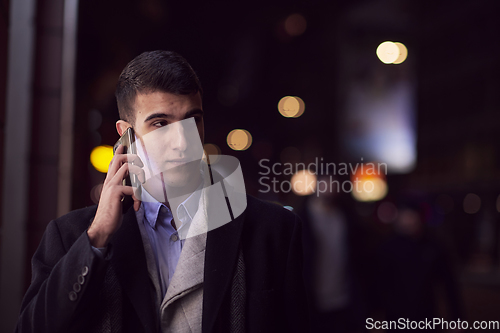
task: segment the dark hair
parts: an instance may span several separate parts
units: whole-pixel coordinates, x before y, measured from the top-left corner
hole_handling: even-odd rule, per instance
[[[176,94],[185,95],[199,92],[203,94],[200,82],[195,72],[186,60],[180,55],[172,51],[166,51],[158,50],[156,51],[144,52],[128,63],[120,75],[115,92],[119,113],[120,119],[127,121],[133,126],[135,121],[135,113],[133,107],[137,94],[141,93],[150,93],[158,91]]]

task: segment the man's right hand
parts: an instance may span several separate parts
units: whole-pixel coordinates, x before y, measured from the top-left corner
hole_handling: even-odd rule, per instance
[[[123,154],[124,148],[121,144],[117,149],[113,158],[109,166],[108,172],[102,188],[97,211],[93,221],[87,232],[91,245],[97,248],[102,248],[107,246],[110,238],[120,227],[122,223],[122,198],[126,195],[131,195],[134,201],[134,208],[137,212],[142,201],[135,197],[133,187],[123,185],[123,179],[131,173],[136,174],[142,184],[145,180],[145,175],[142,169],[143,164],[138,155],[132,154]]]

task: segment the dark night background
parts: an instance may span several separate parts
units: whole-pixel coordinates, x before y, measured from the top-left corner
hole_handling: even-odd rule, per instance
[[[500,140],[500,41],[500,4],[496,1],[384,1],[238,1],[198,2],[153,0],[121,1],[86,0],[79,3],[77,45],[71,209],[94,204],[90,193],[106,176],[93,168],[89,160],[90,151],[99,144],[113,145],[118,138],[115,127],[118,116],[114,92],[117,79],[124,66],[141,52],[159,49],[172,50],[184,56],[196,71],[204,88],[205,143],[217,144],[223,154],[235,156],[241,161],[247,193],[300,209],[306,200],[291,193],[266,196],[259,193],[259,160],[264,157],[278,163],[285,147],[297,147],[301,162],[309,162],[315,157],[322,157],[327,161],[360,161],[347,152],[342,124],[343,97],[354,72],[361,80],[369,70],[396,76],[404,70],[415,83],[416,163],[412,171],[387,175],[389,193],[381,202],[354,204],[364,231],[366,252],[376,248],[392,233],[392,226],[379,220],[376,210],[384,202],[396,203],[402,198],[409,198],[423,210],[428,227],[442,238],[448,249],[457,273],[465,320],[500,320],[497,309],[500,305]],[[408,59],[400,65],[384,65],[376,57],[375,48],[385,40],[402,41],[408,48]],[[27,230],[25,286],[30,282],[29,261],[48,222],[56,217],[54,211],[48,220],[29,221]],[[307,107],[300,118],[284,118],[277,110],[278,101],[286,95],[300,96]],[[236,128],[246,129],[252,134],[253,144],[247,151],[233,151],[226,143],[227,133]],[[301,14],[308,24],[303,34],[290,37],[282,26],[290,14]],[[481,208],[471,215],[463,210],[463,199],[470,192],[481,198]],[[378,304],[369,291],[366,307],[374,315],[379,315]],[[452,198],[450,209],[440,210],[439,199]],[[38,15],[51,6],[49,1],[38,1]],[[369,280],[380,267],[369,267]],[[6,51],[2,51],[2,66],[6,66]],[[2,95],[6,84],[2,78]],[[367,52],[362,57],[355,52]]]

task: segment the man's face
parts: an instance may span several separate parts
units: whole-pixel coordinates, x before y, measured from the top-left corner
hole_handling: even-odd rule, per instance
[[[162,92],[154,92],[146,94],[138,94],[134,103],[135,123],[133,127],[139,140],[142,148],[147,156],[147,161],[143,161],[146,167],[150,167],[150,176],[159,179],[163,178],[165,185],[172,187],[182,187],[188,185],[200,173],[200,166],[199,162],[203,153],[204,131],[202,103],[200,93],[188,95],[179,95]],[[117,126],[119,132],[130,125],[126,122],[118,121]]]

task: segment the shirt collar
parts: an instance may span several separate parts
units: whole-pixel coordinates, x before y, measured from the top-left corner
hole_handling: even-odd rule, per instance
[[[177,215],[180,220],[181,224],[180,228],[184,225],[191,222],[198,209],[201,195],[201,191],[203,187],[203,179],[201,179],[200,183],[197,189],[185,200],[177,207]]]
[[[144,207],[144,215],[146,220],[154,230],[155,229],[159,213],[162,206],[164,206],[167,210],[167,211],[171,218],[172,216],[171,210],[162,203],[153,198],[152,195],[143,188],[142,187],[142,191],[141,195],[143,200],[140,205]]]

